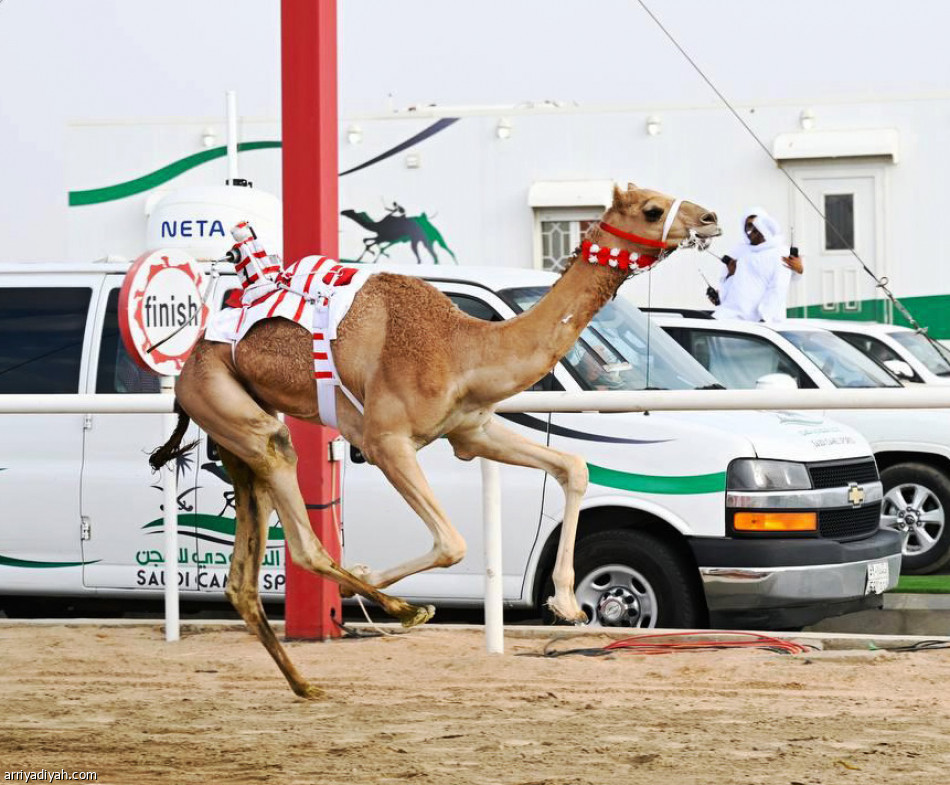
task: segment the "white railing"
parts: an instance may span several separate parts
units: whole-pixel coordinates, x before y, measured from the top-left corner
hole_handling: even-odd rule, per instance
[[[591,392],[523,392],[501,402],[495,409],[499,412],[572,412],[593,411],[616,412],[626,411],[703,410],[867,409],[950,408],[950,387],[922,386],[905,388],[774,390],[694,390],[625,392],[615,391]],[[10,394],[0,396],[0,413],[170,413],[174,402],[165,394],[112,394],[42,395]]]
[[[501,413],[528,412],[600,412],[755,410],[950,408],[950,387],[920,387],[893,389],[774,390],[710,390],[622,392],[614,391],[573,393],[561,392],[523,392],[500,403],[496,410]],[[160,413],[166,415],[166,439],[174,428],[173,396],[164,393],[135,395],[100,394],[56,395],[0,395],[0,414],[31,413]],[[483,461],[483,508],[486,569],[485,609],[486,647],[491,654],[503,652],[503,611],[500,489],[498,469],[489,461]],[[171,464],[164,472],[165,523],[166,543],[166,594],[166,640],[178,640],[177,576],[176,546],[172,538],[177,536],[176,471]]]

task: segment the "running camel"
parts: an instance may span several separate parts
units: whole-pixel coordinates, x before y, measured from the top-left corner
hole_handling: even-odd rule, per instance
[[[555,593],[547,603],[557,617],[577,624],[587,620],[574,595],[573,553],[580,503],[588,482],[585,460],[529,441],[509,430],[492,414],[496,404],[538,382],[565,354],[591,319],[628,277],[644,270],[676,248],[691,245],[703,248],[720,232],[715,214],[700,206],[631,185],[626,190],[614,189],[612,204],[590,230],[561,278],[533,308],[505,322],[485,322],[465,315],[444,295],[419,278],[383,272],[369,275],[340,324],[331,350],[341,385],[334,390],[338,428],[345,439],[360,450],[369,463],[377,465],[430,530],[434,542],[428,552],[390,569],[345,568],[333,560],[312,531],[296,476],[296,458],[287,427],[274,416],[277,411],[310,422],[320,422],[314,389],[313,336],[300,325],[279,317],[260,321],[233,347],[200,339],[175,383],[179,424],[170,440],[153,454],[151,462],[156,469],[187,450],[179,445],[191,418],[213,439],[234,486],[237,519],[234,550],[226,596],[277,663],[296,695],[315,699],[324,693],[301,676],[267,621],[257,588],[271,511],[277,510],[294,563],[338,583],[346,595],[358,594],[372,600],[407,627],[428,621],[435,609],[415,606],[382,590],[410,574],[459,562],[467,547],[435,497],[417,461],[415,452],[444,434],[462,461],[480,457],[504,463],[543,469],[559,482],[567,498],[553,574]]]

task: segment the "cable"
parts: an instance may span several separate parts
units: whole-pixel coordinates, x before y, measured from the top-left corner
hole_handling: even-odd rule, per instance
[[[341,473],[342,461],[330,461],[331,482],[330,505],[333,528],[336,537],[342,563],[344,554],[342,531],[342,522],[339,509],[342,496],[342,489],[337,487]],[[375,632],[369,633],[354,630],[348,627],[343,623],[333,619],[334,623],[349,637],[376,637],[397,635],[398,633],[378,626],[371,618],[361,595],[355,592],[354,597],[362,612],[366,621]]]
[[[950,642],[945,640],[933,639],[928,639],[903,646],[889,647],[879,647],[873,644],[871,645],[872,650],[878,650],[892,652],[915,652],[944,649],[950,648]]]
[[[645,634],[614,641],[602,647],[553,650],[550,646],[566,637],[553,638],[545,644],[542,657],[557,657],[570,655],[591,656],[606,656],[621,651],[644,655],[669,654],[684,651],[713,651],[743,648],[755,648],[786,655],[807,653],[816,647],[757,633],[738,631],[715,631],[715,636],[734,636],[737,640],[703,640],[709,636],[709,632],[690,631],[686,632]]]
[[[717,96],[725,106],[788,180],[808,204],[844,245],[848,245],[843,236],[790,174],[779,162],[765,144],[736,110],[725,96],[706,75],[646,4],[643,0],[635,0]],[[942,355],[946,356],[944,348],[933,338],[927,334],[927,329],[920,326],[907,309],[888,288],[889,277],[878,278],[852,246],[847,249],[870,277],[874,280],[875,284],[907,320],[914,329],[925,337]]]

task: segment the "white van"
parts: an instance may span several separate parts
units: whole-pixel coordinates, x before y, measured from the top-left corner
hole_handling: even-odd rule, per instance
[[[612,413],[505,415],[510,425],[531,438],[586,457],[592,481],[583,503],[576,553],[579,600],[594,624],[667,627],[736,626],[777,629],[804,626],[825,617],[882,604],[882,593],[895,585],[900,568],[901,535],[878,527],[882,490],[868,443],[855,431],[818,416],[789,412]],[[159,416],[143,415],[0,415],[0,603],[9,614],[26,613],[36,597],[159,597],[163,586],[162,492],[147,463],[147,453],[163,441]],[[155,392],[158,381],[131,364],[119,339],[116,310],[125,264],[95,263],[83,265],[0,265],[0,393]],[[718,387],[713,377],[621,297],[601,311],[566,358],[537,386],[541,389],[672,389]],[[179,464],[180,586],[183,598],[222,600],[234,530],[233,494],[212,446],[204,438]],[[537,470],[503,466],[504,598],[509,607],[536,608],[547,595],[563,501],[559,486]],[[469,544],[469,554],[459,565],[412,576],[393,586],[393,592],[411,600],[458,606],[479,605],[484,597],[480,467],[457,461],[443,439],[420,452],[420,462],[448,513]],[[430,548],[427,531],[376,469],[348,450],[343,473],[344,562],[386,566]],[[535,302],[557,277],[528,269],[421,267],[398,270],[424,276],[473,317],[506,319]],[[281,527],[274,520],[260,585],[265,600],[282,596],[284,551]],[[210,302],[219,307],[235,279],[223,275]]]
[[[810,325],[810,320],[790,319],[771,326],[743,321],[702,318],[684,318],[669,314],[657,314],[651,317],[730,389],[755,388],[765,376],[783,375],[791,386],[822,389],[845,388],[901,387],[896,377],[849,342],[824,329]],[[835,410],[834,417],[861,432],[871,444],[884,486],[882,524],[906,534],[903,568],[907,573],[932,573],[950,561],[950,411],[921,409],[881,410]]]
[[[789,325],[798,325],[808,328],[816,327],[828,330],[849,343],[896,375],[903,383],[945,386],[950,385],[950,349],[937,342],[928,339],[924,334],[908,327],[883,323],[837,319],[809,319],[789,319]]]

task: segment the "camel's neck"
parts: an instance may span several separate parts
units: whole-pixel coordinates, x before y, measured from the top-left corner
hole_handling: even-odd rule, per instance
[[[617,269],[591,264],[576,257],[570,267],[546,295],[529,310],[515,318],[492,326],[490,337],[477,351],[478,363],[471,371],[469,388],[475,398],[484,402],[495,402],[527,388],[543,377],[572,346],[580,334],[603,305],[614,296],[626,275]]]

